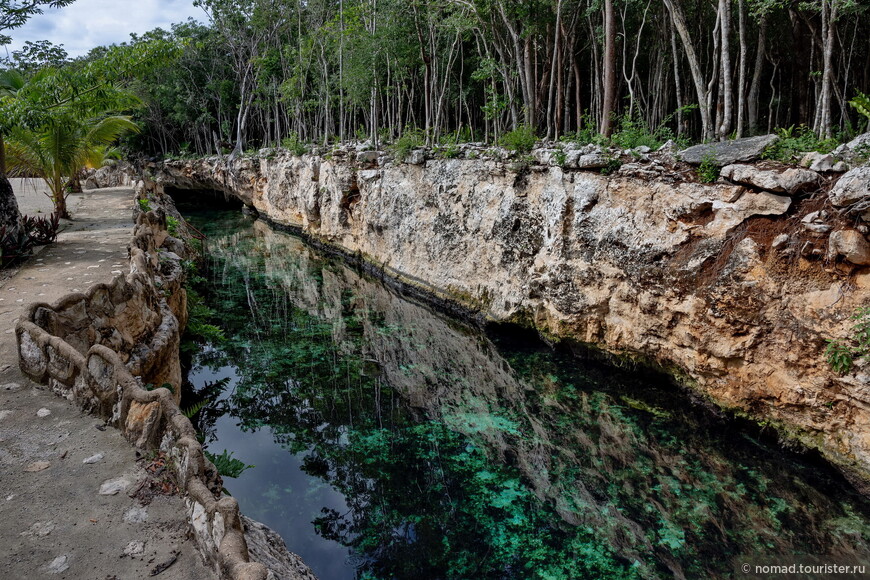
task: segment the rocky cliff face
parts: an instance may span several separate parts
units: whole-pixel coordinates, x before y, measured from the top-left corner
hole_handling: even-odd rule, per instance
[[[277,223],[295,226],[318,240],[358,254],[392,276],[483,313],[488,319],[530,324],[549,337],[582,341],[608,352],[656,363],[716,404],[774,426],[826,455],[863,488],[870,478],[870,366],[860,361],[843,377],[832,371],[823,355],[827,339],[850,337],[853,313],[870,299],[870,271],[860,265],[866,229],[861,218],[842,214],[826,193],[839,176],[813,172],[784,174],[779,167],[725,168],[733,183],[699,184],[690,173],[661,163],[627,164],[611,176],[553,166],[474,159],[434,159],[417,164],[397,164],[382,156],[337,152],[330,157],[280,155],[240,161],[231,172],[219,159],[169,163],[153,170],[164,184],[180,188],[215,189],[231,194]]]

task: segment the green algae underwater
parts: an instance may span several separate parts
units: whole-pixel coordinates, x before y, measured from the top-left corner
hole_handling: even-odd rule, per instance
[[[785,448],[691,402],[686,394],[651,373],[618,369],[550,348],[517,328],[485,332],[415,302],[333,256],[327,256],[297,238],[230,209],[210,210],[180,203],[184,215],[208,236],[202,297],[225,336],[201,344],[193,356],[184,406],[202,406],[193,418],[212,454],[227,450],[252,467],[224,483],[245,514],[274,528],[322,579],[446,579],[741,578],[737,565],[746,556],[811,554],[870,561],[870,501],[860,496],[830,467]]]

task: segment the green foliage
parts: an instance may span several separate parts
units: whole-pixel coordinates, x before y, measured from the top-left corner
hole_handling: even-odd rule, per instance
[[[714,183],[719,177],[720,173],[720,169],[715,156],[711,154],[703,155],[701,162],[696,171],[699,180],[703,183]]]
[[[776,129],[779,140],[767,148],[762,154],[762,158],[790,163],[796,161],[799,154],[814,151],[822,153],[829,153],[839,145],[839,141],[833,138],[827,139],[820,139],[811,129],[804,125]]]
[[[173,216],[166,216],[167,229],[168,233],[173,236],[176,236],[178,233],[179,220]]]
[[[844,374],[850,371],[853,365],[854,353],[852,347],[838,340],[829,340],[825,350],[825,355],[829,364],[833,370],[839,374]]]
[[[499,145],[514,153],[529,153],[535,145],[537,139],[533,129],[527,125],[523,125],[514,130],[506,133],[499,138]]]
[[[9,232],[5,226],[0,229],[0,267],[6,267],[17,262],[23,258],[30,256],[32,252],[33,241],[24,228],[18,228]]]
[[[203,399],[190,406],[181,410],[183,415],[188,419],[192,419],[204,408],[212,402],[208,399]]]
[[[829,364],[834,371],[840,374],[844,374],[850,371],[855,360],[870,355],[870,307],[860,307],[851,317],[854,322],[852,330],[853,334],[848,342],[837,340],[829,340],[825,351],[825,355]]]
[[[34,15],[42,14],[44,7],[53,8],[59,8],[70,4],[75,0],[30,0],[26,1],[10,0],[0,0],[0,32],[17,28],[25,24],[30,17]],[[0,44],[8,44],[7,37],[0,36]]]
[[[225,449],[220,455],[213,454],[206,450],[204,452],[206,456],[215,466],[218,472],[222,477],[237,478],[246,470],[255,467],[254,465],[249,465],[242,461],[233,457],[233,453],[229,452]]]
[[[563,148],[557,147],[553,155],[554,160],[559,167],[564,166],[566,161],[567,155]]]
[[[66,207],[67,186],[94,157],[95,151],[118,140],[124,134],[139,130],[130,117],[117,115],[81,118],[69,113],[65,114],[57,112],[47,124],[36,129],[13,127],[8,134],[7,149],[10,175],[35,175],[45,180],[48,185],[55,210],[62,217],[68,217]]]
[[[294,132],[292,132],[282,140],[282,147],[289,150],[292,153],[297,156],[301,156],[309,152],[308,146],[300,140],[298,135]]]
[[[580,123],[581,129],[575,132],[567,132],[560,137],[560,141],[567,142],[573,142],[582,145],[592,144],[599,145],[606,145],[609,141],[598,132],[597,127],[587,110],[581,117]]]
[[[139,209],[144,212],[148,212],[152,210],[150,203],[150,202],[147,198],[145,199],[138,199],[137,202]]]
[[[870,97],[859,91],[856,91],[856,96],[848,102],[855,110],[865,117],[866,123],[865,127],[870,127]]]
[[[407,158],[411,151],[424,145],[425,141],[425,134],[421,129],[415,128],[406,128],[401,135],[393,144],[391,148],[397,160],[402,162]]]
[[[457,158],[460,154],[461,150],[459,145],[454,143],[449,143],[447,144],[439,145],[435,150],[437,156],[444,159],[450,159]]]
[[[599,170],[602,175],[610,175],[618,171],[622,164],[621,160],[616,156],[607,156],[608,160],[606,165]]]
[[[627,115],[622,115],[616,124],[616,129],[611,137],[611,144],[622,149],[631,149],[636,147],[645,146],[649,147],[654,150],[661,146],[664,143],[658,137],[657,133],[650,130],[645,122],[636,117],[630,117]]]
[[[194,287],[187,286],[188,323],[185,332],[185,339],[182,344],[182,351],[190,352],[196,349],[196,343],[207,344],[217,344],[225,340],[224,330],[212,322],[215,318],[214,310],[206,305],[202,296]]]
[[[43,245],[51,243],[55,241],[57,237],[59,226],[59,214],[53,213],[50,217],[34,216],[23,216],[23,224],[24,230],[31,241],[33,245]]]
[[[49,67],[59,67],[68,64],[68,54],[62,45],[55,45],[51,42],[46,40],[33,41],[25,41],[22,49],[12,53],[12,63],[14,68],[30,75],[42,68]]]

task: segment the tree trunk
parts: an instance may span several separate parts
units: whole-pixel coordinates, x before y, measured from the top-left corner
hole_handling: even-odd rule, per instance
[[[528,99],[525,108],[525,124],[534,131],[537,124],[537,111],[535,83],[535,77],[533,69],[534,64],[532,54],[532,36],[530,35],[525,39],[524,46],[524,67]]]
[[[730,0],[719,0],[721,44],[721,69],[723,110],[718,129],[718,136],[721,141],[727,139],[731,130],[733,110],[733,84],[730,49],[731,17]]]
[[[819,112],[818,133],[821,138],[827,139],[832,136],[831,107],[833,78],[832,66],[833,50],[836,37],[836,28],[835,23],[837,16],[837,7],[836,0],[822,0],[822,9],[823,43],[824,41],[823,56],[822,89],[818,108]]]
[[[554,106],[557,112],[559,105],[556,101],[557,70],[561,73],[561,69],[557,69],[559,61],[558,57],[560,49],[561,23],[562,0],[557,0],[556,11],[556,19],[549,82],[547,113],[547,138],[558,137],[559,124],[558,113],[554,114]]]
[[[710,117],[710,105],[708,101],[708,92],[704,85],[704,81],[701,66],[687,27],[684,16],[673,0],[663,0],[671,15],[675,27],[682,41],[695,87],[702,121],[702,135],[705,140],[712,138],[713,132]]]
[[[679,55],[676,42],[676,30],[672,24],[670,39],[673,59],[673,63],[675,87],[677,108],[676,112],[677,132],[678,137],[682,135],[684,122],[683,117],[682,85],[680,76]]]
[[[738,4],[739,50],[739,66],[737,96],[738,96],[736,137],[740,138],[744,136],[745,126],[745,108],[746,110],[745,95],[746,59],[747,55],[746,35],[745,26],[745,13],[744,0],[738,0]]]
[[[600,133],[606,137],[610,137],[612,133],[612,117],[615,111],[616,99],[616,56],[615,43],[616,39],[615,22],[613,11],[613,0],[605,0],[604,22],[605,36],[605,43],[603,59],[604,77],[603,87],[604,91],[600,129]]]
[[[759,24],[756,60],[748,97],[748,128],[750,133],[755,133],[758,129],[758,109],[760,94],[760,85],[765,57],[766,31],[766,16],[763,16]]]

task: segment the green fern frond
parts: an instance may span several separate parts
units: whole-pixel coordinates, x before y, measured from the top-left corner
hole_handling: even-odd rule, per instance
[[[205,399],[187,408],[182,410],[182,414],[189,419],[190,419],[195,415],[202,409],[212,401]]]

